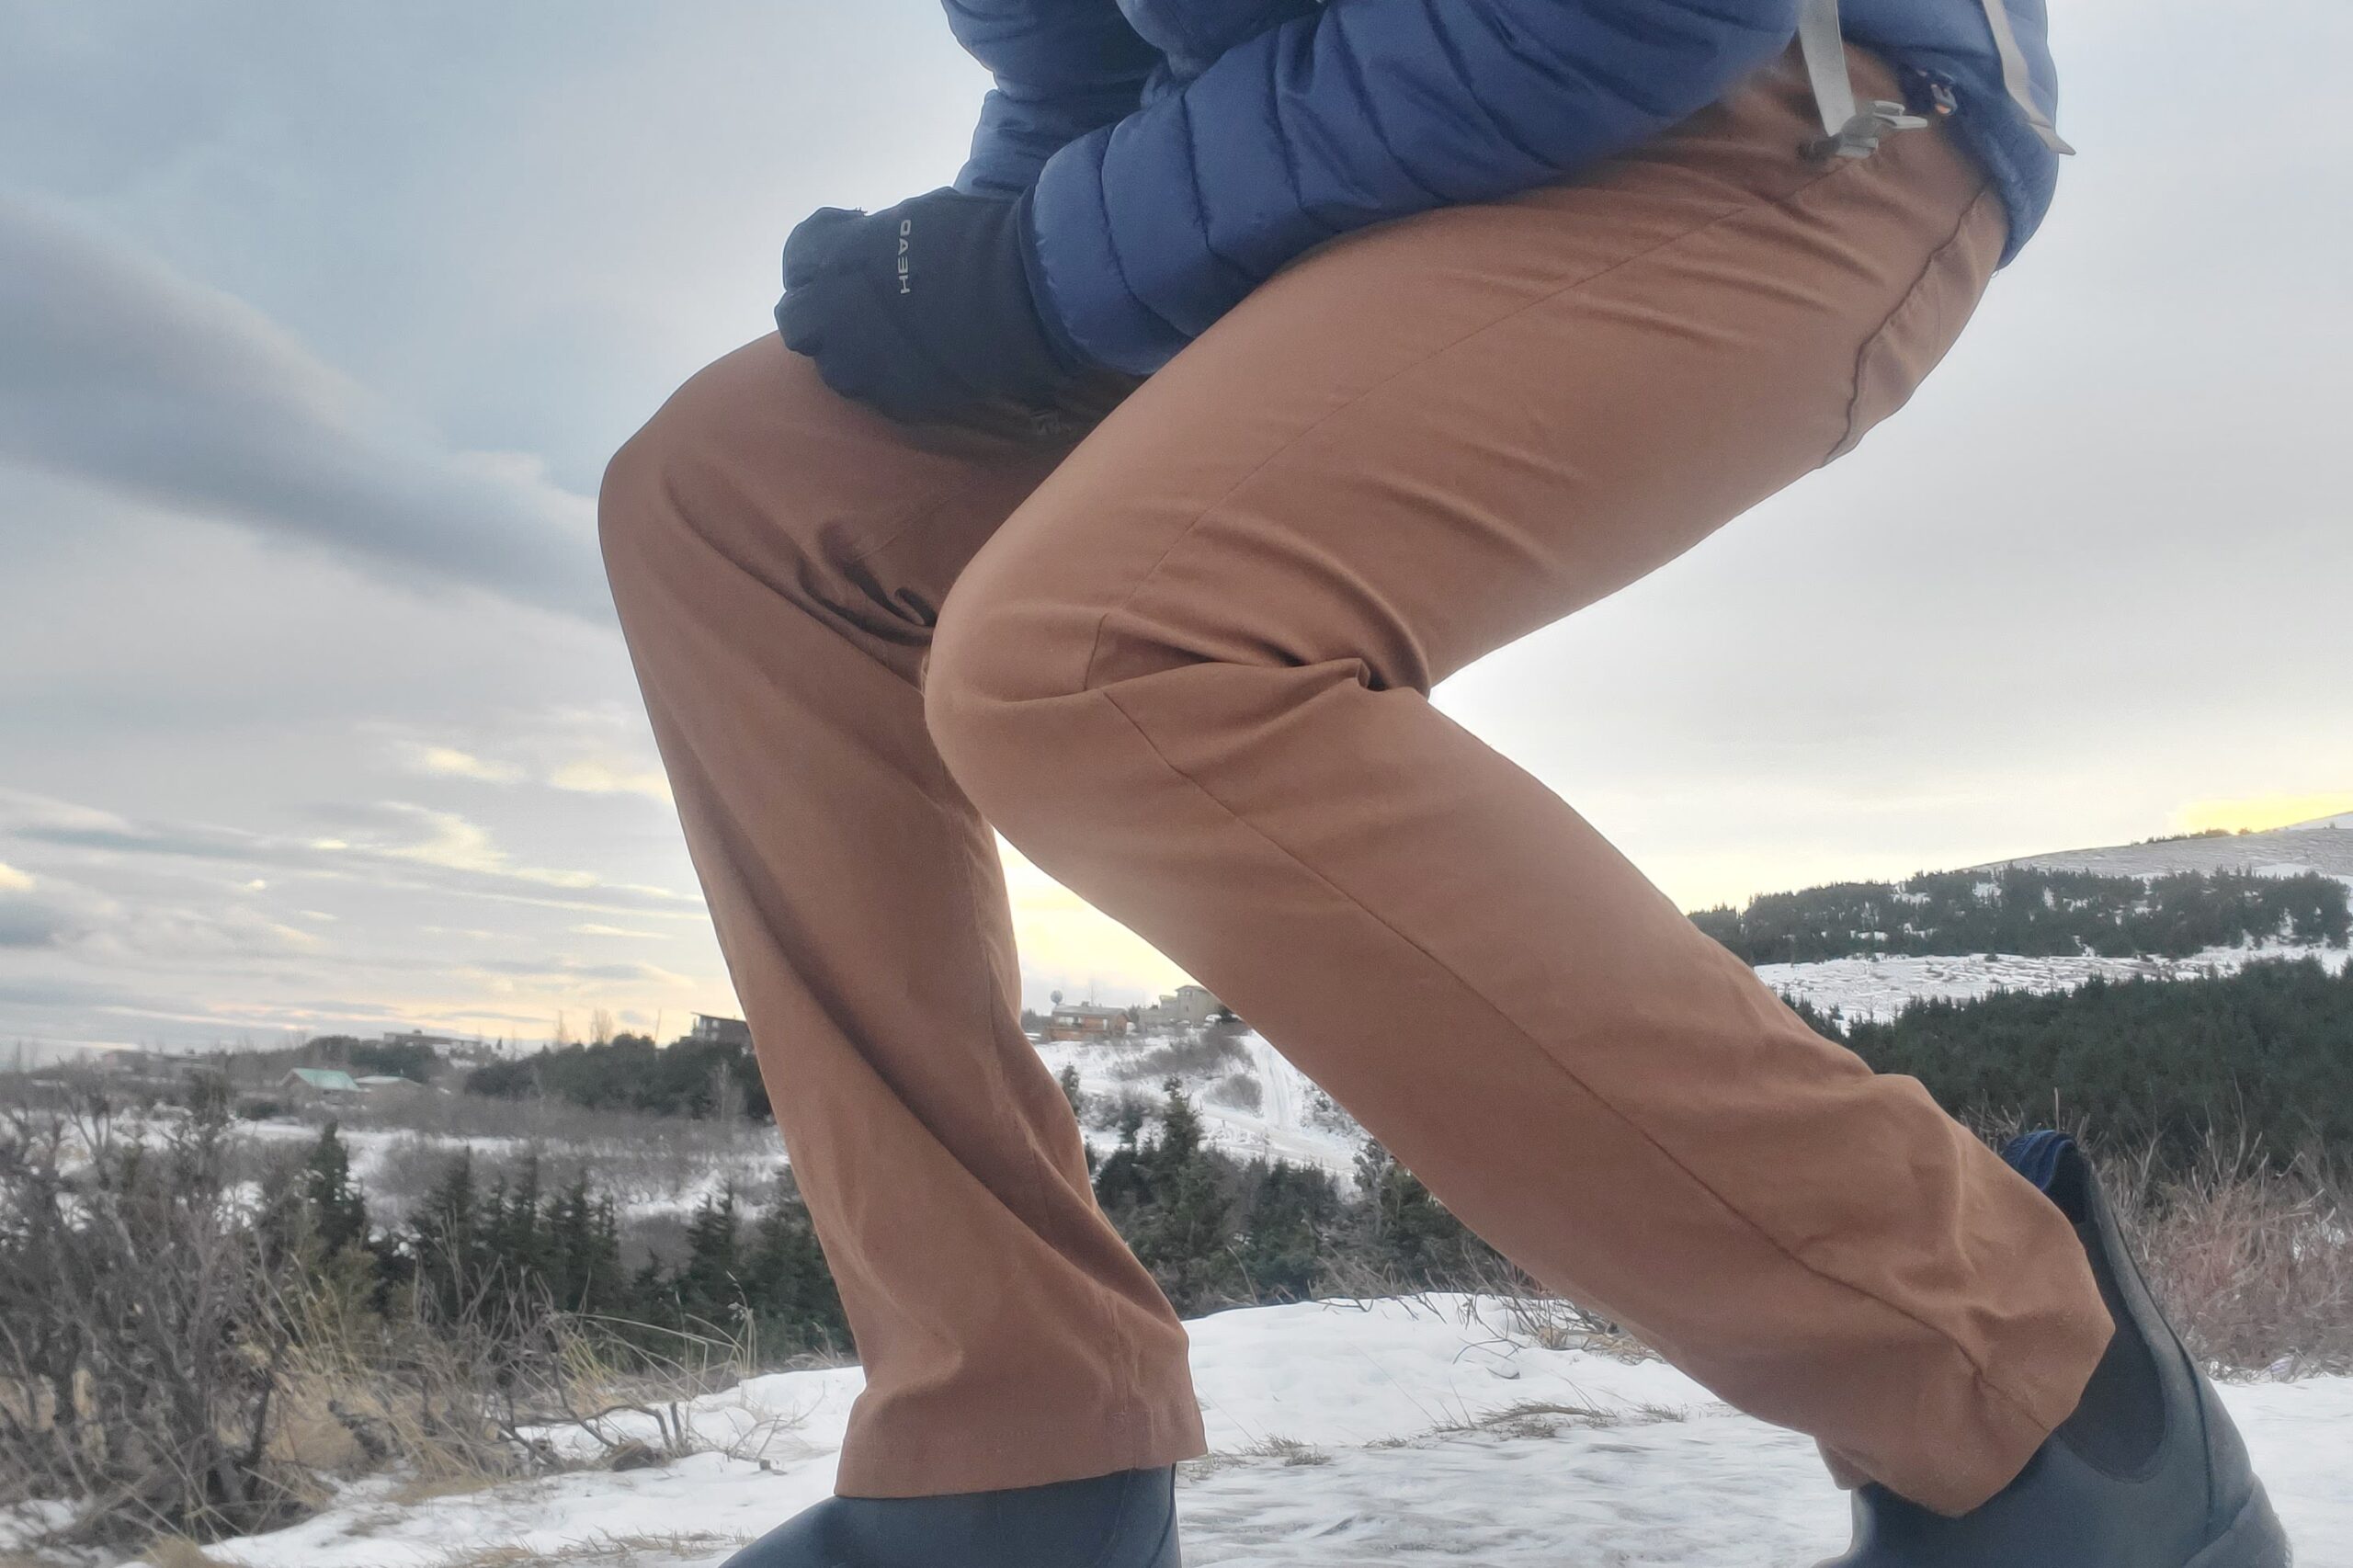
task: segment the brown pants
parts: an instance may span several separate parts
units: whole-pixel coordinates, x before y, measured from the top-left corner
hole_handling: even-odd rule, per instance
[[[1074,445],[1049,449],[969,429],[907,429],[839,400],[771,336],[700,372],[614,460],[602,498],[613,589],[722,944],[867,1370],[836,1483],[845,1494],[904,1495],[1017,1486],[1180,1460],[1203,1449],[1180,1323],[1094,1204],[1074,1117],[1018,1027],[1016,955],[992,829],[1200,979],[1333,1094],[1468,1223],[1540,1280],[1611,1314],[1732,1403],[1819,1438],[1837,1467],[1951,1512],[1998,1490],[2075,1404],[2110,1325],[2064,1220],[1904,1077],[1880,1077],[1812,1031],[1552,792],[1431,707],[1431,684],[1482,654],[1628,585],[1846,448],[1904,402],[1970,315],[2003,244],[2004,215],[1978,169],[1939,131],[1899,134],[1869,161],[1805,162],[1812,104],[1792,58],[1651,146],[1567,183],[1385,223],[1318,247],[1260,289]],[[1885,67],[1857,53],[1860,86],[1891,97]]]

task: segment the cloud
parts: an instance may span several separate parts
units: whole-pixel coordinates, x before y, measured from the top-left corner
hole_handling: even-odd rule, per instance
[[[634,793],[668,803],[674,799],[667,778],[661,770],[639,768],[594,759],[570,762],[555,769],[548,780],[554,788],[570,791],[597,794]]]
[[[652,885],[605,881],[592,872],[516,865],[482,826],[457,814],[401,801],[336,807],[338,833],[308,837],[269,835],[202,824],[139,821],[0,786],[0,834],[28,843],[105,851],[114,855],[198,858],[321,877],[354,879],[449,894],[534,903],[587,913],[696,916],[703,910],[699,896]]]
[[[52,899],[37,896],[28,892],[0,891],[0,949],[50,949],[63,946],[78,928],[67,911]]]
[[[319,939],[246,907],[200,909],[151,900],[127,904],[95,890],[51,875],[38,880],[25,877],[21,886],[0,884],[0,949],[59,951],[95,962],[279,954],[317,949]]]
[[[122,914],[119,907],[102,895],[49,874],[39,878],[9,868],[11,876],[0,880],[0,949],[57,949],[68,948],[94,935]]]
[[[434,776],[464,778],[484,782],[502,783],[513,782],[522,777],[522,770],[509,764],[486,761],[462,750],[444,745],[426,745],[418,748],[412,766],[418,771]]]
[[[475,972],[506,978],[563,982],[588,981],[622,983],[652,983],[674,988],[692,985],[690,979],[649,964],[639,962],[592,962],[567,956],[556,956],[528,960],[487,961],[467,966]]]
[[[458,451],[407,422],[257,311],[44,210],[0,196],[0,456],[178,511],[232,521],[425,585],[460,585],[599,621],[610,615],[593,538],[591,503],[550,483],[533,459]]]
[[[31,875],[0,861],[0,892],[28,892],[35,887],[35,880]]]

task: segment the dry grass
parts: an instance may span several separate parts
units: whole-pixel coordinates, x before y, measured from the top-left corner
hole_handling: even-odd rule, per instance
[[[2153,1288],[2195,1352],[2222,1374],[2287,1377],[2353,1372],[2353,1208],[2344,1178],[2306,1160],[2278,1170],[2253,1150],[2213,1143],[2187,1174],[2155,1176],[2145,1160],[2109,1170],[2109,1191],[2148,1266]]]
[[[673,1335],[669,1351],[658,1357],[639,1346],[626,1366],[592,1323],[528,1302],[517,1322],[389,1320],[358,1309],[350,1297],[313,1284],[290,1302],[297,1340],[281,1400],[278,1451],[290,1462],[314,1472],[352,1474],[395,1471],[416,1497],[464,1494],[519,1476],[594,1468],[630,1469],[710,1450],[752,1454],[786,1424],[779,1416],[723,1445],[698,1430],[690,1406],[697,1398],[731,1388],[764,1368],[755,1341],[713,1327],[699,1335]],[[563,1454],[544,1435],[557,1428],[586,1436],[593,1445]]]
[[[665,1563],[682,1557],[711,1555],[719,1550],[745,1544],[745,1537],[701,1532],[596,1537],[548,1551],[505,1546],[457,1552],[439,1561],[434,1568],[540,1568],[543,1565],[577,1565],[581,1568],[645,1568],[650,1562]]]
[[[1236,1449],[1216,1450],[1184,1463],[1181,1468],[1188,1480],[1199,1480],[1222,1471],[1257,1462],[1270,1462],[1291,1468],[1318,1467],[1330,1463],[1330,1455],[1314,1445],[1281,1436],[1269,1435]]]
[[[145,1568],[223,1568],[219,1561],[210,1555],[196,1542],[182,1537],[166,1537],[153,1542],[141,1553]]]
[[[1408,1449],[1461,1437],[1491,1437],[1512,1440],[1550,1440],[1569,1430],[1601,1430],[1680,1422],[1689,1419],[1688,1409],[1649,1402],[1610,1409],[1551,1402],[1532,1401],[1438,1421],[1418,1433],[1372,1440],[1364,1447],[1375,1449]]]
[[[2211,1142],[2187,1171],[2162,1166],[2150,1150],[2134,1154],[2094,1152],[2104,1185],[2168,1315],[2192,1348],[2217,1374],[2226,1377],[2353,1375],[2353,1181],[2307,1157],[2280,1167],[2256,1147]],[[1608,1318],[1557,1297],[1506,1263],[1474,1266],[1451,1286],[1473,1298],[1457,1309],[1411,1283],[1359,1264],[1340,1266],[1319,1287],[1318,1294],[1359,1299],[1404,1298],[1504,1343],[1550,1349],[1579,1349],[1633,1361],[1655,1358],[1655,1352]]]

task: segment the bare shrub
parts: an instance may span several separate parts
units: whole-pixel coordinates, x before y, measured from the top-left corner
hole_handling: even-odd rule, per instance
[[[752,1325],[694,1325],[685,1332],[557,1312],[545,1293],[493,1271],[460,1281],[460,1300],[425,1300],[423,1276],[390,1282],[367,1244],[327,1246],[310,1210],[298,1200],[300,1160],[245,1181],[221,1096],[183,1120],[119,1125],[104,1101],[0,1116],[0,1513],[25,1502],[71,1503],[43,1517],[37,1546],[110,1549],[220,1539],[290,1523],[328,1494],[324,1478],[397,1469],[415,1486],[456,1489],[590,1464],[623,1468],[758,1439],[735,1421],[714,1441],[695,1430],[692,1400],[739,1381],[761,1361]]]
[[[1232,1074],[1221,1080],[1206,1092],[1205,1098],[1211,1103],[1256,1113],[1263,1108],[1264,1091],[1259,1080],[1252,1074],[1245,1072]]]
[[[1170,1040],[1147,1051],[1125,1056],[1114,1064],[1114,1074],[1124,1080],[1161,1080],[1172,1076],[1202,1077],[1223,1069],[1244,1067],[1249,1063],[1249,1053],[1236,1033],[1218,1031],[1214,1026],[1195,1035]]]
[[[150,1144],[118,1138],[105,1101],[86,1098],[69,1111],[13,1111],[0,1121],[0,1504],[39,1497],[88,1500],[68,1535],[90,1542],[162,1533],[209,1539],[270,1527],[301,1512],[307,1486],[269,1451],[291,1340],[273,1301],[262,1235],[243,1212],[228,1170],[225,1102],[215,1101]]]
[[[1086,1095],[1079,1114],[1083,1126],[1098,1131],[1120,1131],[1142,1127],[1153,1114],[1154,1103],[1136,1089],[1126,1089],[1117,1094]]]

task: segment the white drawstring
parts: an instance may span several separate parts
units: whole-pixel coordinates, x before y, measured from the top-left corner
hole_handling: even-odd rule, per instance
[[[2006,90],[2025,113],[2029,124],[2050,151],[2063,154],[2073,154],[2075,150],[2061,137],[2049,117],[2044,113],[2032,94],[2030,74],[2004,0],[1982,0],[2000,58]]]
[[[1873,99],[1867,108],[1857,103],[1849,74],[1837,0],[1803,0],[1797,34],[1825,134],[1807,149],[1813,157],[1868,157],[1889,131],[1923,128],[1928,120],[1909,113],[1904,104]],[[2053,153],[2073,153],[2032,96],[2029,71],[2003,0],[1981,0],[1994,36],[2006,89],[2024,112],[2030,126]]]

